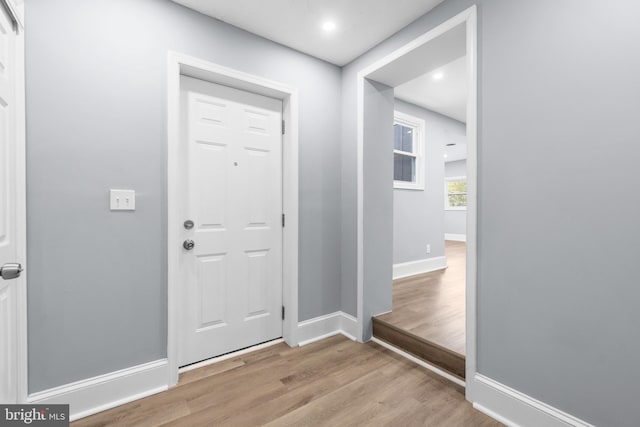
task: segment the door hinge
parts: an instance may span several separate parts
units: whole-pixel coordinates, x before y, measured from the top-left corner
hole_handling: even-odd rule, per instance
[[[284,229],[285,225],[285,215],[283,212],[282,217],[282,226]]]
[[[282,306],[282,320],[286,319],[285,318],[285,308],[286,307]]]
[[[282,119],[282,133],[284,136],[286,128],[285,123],[284,119],[283,121]]]

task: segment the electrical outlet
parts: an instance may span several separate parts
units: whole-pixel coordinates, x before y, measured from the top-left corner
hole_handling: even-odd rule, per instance
[[[135,190],[120,190],[110,189],[110,208],[113,212],[117,210],[134,211],[135,209]]]
[[[431,252],[431,245],[429,244],[427,244],[427,246],[426,250],[427,254],[430,254]]]

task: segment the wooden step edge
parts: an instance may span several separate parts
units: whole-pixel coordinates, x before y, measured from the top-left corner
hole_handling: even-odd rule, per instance
[[[465,380],[465,356],[452,350],[403,330],[383,320],[373,317],[373,335],[378,338],[419,358],[446,371],[462,380]]]

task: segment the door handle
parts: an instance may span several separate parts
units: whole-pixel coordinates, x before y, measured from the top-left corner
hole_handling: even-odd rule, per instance
[[[20,263],[5,263],[0,269],[0,276],[5,280],[9,280],[18,278],[23,270]]]
[[[188,239],[183,242],[183,248],[189,251],[193,249],[195,245],[195,242],[192,240]]]

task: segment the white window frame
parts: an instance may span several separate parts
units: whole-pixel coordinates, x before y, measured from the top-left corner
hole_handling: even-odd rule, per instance
[[[425,167],[424,160],[425,138],[425,121],[421,119],[411,115],[394,110],[394,127],[396,124],[408,127],[413,128],[413,152],[407,152],[394,149],[393,153],[415,158],[415,181],[411,182],[394,180],[394,189],[420,190],[424,191],[424,183]]]
[[[467,211],[467,206],[449,206],[449,198],[448,183],[454,181],[463,181],[467,182],[467,176],[453,176],[451,177],[445,177],[444,188],[444,206],[445,210],[454,211]],[[468,188],[467,190],[467,198],[468,196]]]

